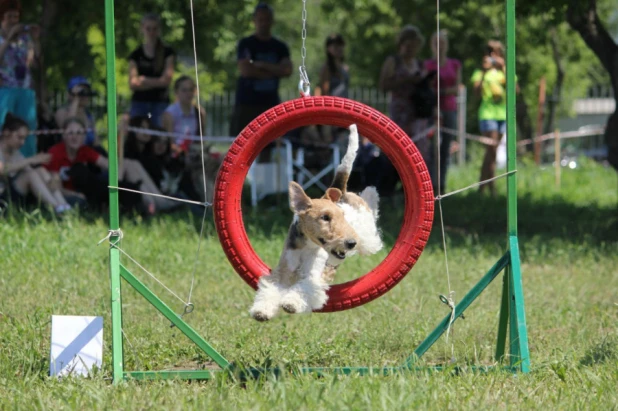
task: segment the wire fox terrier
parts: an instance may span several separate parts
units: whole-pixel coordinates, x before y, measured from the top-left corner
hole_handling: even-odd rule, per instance
[[[249,314],[258,321],[268,321],[277,314],[280,308],[289,313],[305,313],[320,309],[326,304],[328,298],[326,293],[338,267],[347,257],[358,253],[362,255],[374,254],[383,247],[377,225],[379,197],[375,187],[368,187],[359,195],[347,192],[347,183],[358,148],[358,133],[355,125],[351,125],[347,153],[337,169],[332,185],[321,199],[312,199],[307,196],[301,186],[293,181],[289,185],[289,200],[294,216],[279,263],[269,275],[262,276],[258,283],[258,290]]]

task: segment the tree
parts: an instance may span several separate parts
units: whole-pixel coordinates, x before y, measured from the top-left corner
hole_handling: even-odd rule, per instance
[[[611,165],[618,171],[618,44],[614,41],[601,21],[597,11],[597,0],[570,0],[568,6],[566,14],[568,22],[573,29],[577,31],[588,46],[595,54],[603,66],[608,71],[610,77],[615,99],[617,99],[616,110],[610,116],[607,122],[605,132],[605,140],[608,147],[608,159]]]
[[[518,132],[532,134],[531,120],[537,112],[539,79],[545,76],[548,88],[561,98],[555,107],[557,116],[570,112],[573,99],[583,96],[592,83],[600,81],[617,87],[616,45],[599,19],[616,8],[613,0],[517,0],[517,75],[522,92],[518,102]],[[324,39],[330,32],[340,32],[347,40],[353,86],[375,86],[383,60],[395,51],[395,37],[402,25],[416,24],[428,38],[436,27],[435,2],[424,0],[308,0],[307,5],[307,69],[314,80],[324,59]],[[43,26],[45,65],[38,78],[52,90],[64,90],[67,78],[79,74],[89,76],[100,93],[105,91],[104,17],[102,2],[85,2],[77,0],[23,0],[24,22],[38,21]],[[194,0],[197,50],[201,97],[236,87],[235,49],[238,39],[252,31],[251,12],[257,0]],[[192,73],[194,62],[189,1],[135,0],[129,2],[116,2],[116,33],[118,95],[128,97],[126,55],[140,42],[139,21],[145,11],[160,12],[164,23],[164,39],[178,50],[181,63],[178,71]],[[451,55],[463,61],[463,79],[466,83],[479,64],[484,44],[489,38],[504,39],[504,0],[440,0],[440,27],[450,31]],[[293,0],[270,0],[276,11],[275,33],[289,44],[295,67],[300,63],[302,1]],[[617,165],[618,137],[618,115],[610,116],[606,133],[612,164]],[[469,125],[476,127],[476,109],[469,103]],[[295,89],[299,77],[296,73],[281,86]],[[426,58],[430,53],[427,45],[420,56]]]

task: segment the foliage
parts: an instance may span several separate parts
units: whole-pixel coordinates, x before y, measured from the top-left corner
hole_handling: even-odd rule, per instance
[[[317,0],[307,2],[307,65],[311,79],[316,79],[320,67],[324,62],[324,38],[331,32],[341,32],[348,41],[348,61],[351,68],[353,86],[375,86],[384,57],[395,52],[394,40],[399,29],[406,23],[416,24],[428,38],[436,29],[436,3],[425,0]],[[556,80],[556,70],[547,33],[554,26],[558,32],[559,48],[567,73],[562,95],[561,114],[569,113],[573,99],[584,95],[592,83],[608,83],[608,77],[593,54],[564,21],[566,0],[553,0],[541,3],[527,0],[519,0],[517,4],[518,15],[517,28],[517,74],[531,117],[535,118],[540,78],[545,76],[550,93]],[[51,90],[63,90],[67,77],[83,73],[91,77],[100,91],[104,91],[105,63],[103,28],[103,3],[85,3],[74,0],[44,0],[43,5],[38,0],[24,0],[25,21],[37,20],[54,3],[58,9],[48,28],[50,34],[44,38],[48,83]],[[251,14],[255,0],[220,1],[210,0],[194,0],[196,40],[202,98],[225,89],[234,89],[236,78],[235,49],[238,39],[252,32]],[[194,63],[189,1],[136,0],[131,2],[116,2],[116,31],[118,95],[128,97],[126,56],[140,43],[139,21],[143,11],[158,11],[164,22],[164,40],[179,50],[181,72],[189,72]],[[449,31],[451,42],[451,55],[463,61],[463,79],[466,83],[479,62],[485,41],[491,38],[504,39],[504,2],[496,0],[441,0],[440,5],[440,27]],[[300,64],[302,1],[271,0],[276,12],[275,34],[286,41],[290,47],[294,64]],[[618,18],[610,19],[613,1],[598,0],[600,16],[608,16],[608,24],[617,25]],[[298,76],[295,70],[292,77],[282,82],[282,87],[296,88]],[[430,52],[427,44],[422,52],[422,57],[430,57]],[[477,124],[472,117],[468,124]]]

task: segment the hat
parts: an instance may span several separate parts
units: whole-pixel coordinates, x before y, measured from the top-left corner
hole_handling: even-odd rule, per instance
[[[67,90],[70,92],[75,86],[79,85],[83,85],[87,86],[91,89],[91,85],[90,83],[85,77],[81,76],[73,76],[69,81],[67,86]]]

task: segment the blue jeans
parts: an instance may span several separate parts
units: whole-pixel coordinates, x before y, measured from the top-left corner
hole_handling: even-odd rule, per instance
[[[34,90],[22,88],[12,88],[0,87],[0,125],[4,124],[5,117],[9,112],[25,121],[31,130],[35,130],[37,126],[36,99]],[[37,140],[35,135],[31,134],[26,139],[20,151],[24,157],[30,157],[37,153]]]
[[[479,120],[479,126],[481,133],[484,133],[492,131],[498,131],[500,135],[506,133],[506,120]]]
[[[156,126],[161,127],[161,117],[166,108],[169,106],[169,103],[160,101],[131,101],[130,113],[130,117],[134,117],[138,116],[149,117],[152,124]]]

